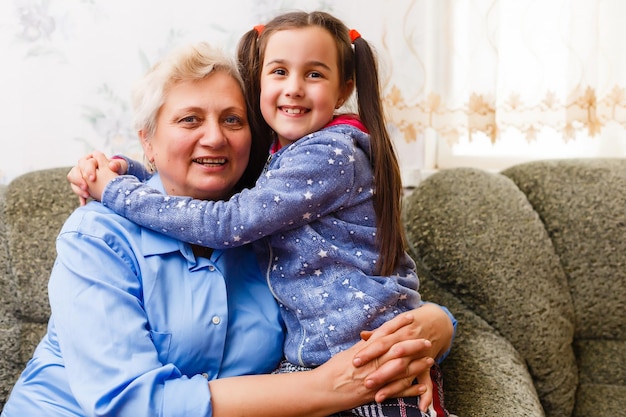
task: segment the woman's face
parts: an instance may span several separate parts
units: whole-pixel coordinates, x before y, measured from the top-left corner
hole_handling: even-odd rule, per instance
[[[153,137],[146,137],[140,132],[145,154],[148,159],[154,163],[161,177],[166,193],[173,195],[189,196],[199,199],[214,200],[228,198],[233,188],[242,175],[248,163],[251,144],[251,134],[247,117],[245,100],[238,82],[225,72],[218,71],[199,81],[183,81],[173,84],[167,92],[164,103],[157,116],[157,126]]]

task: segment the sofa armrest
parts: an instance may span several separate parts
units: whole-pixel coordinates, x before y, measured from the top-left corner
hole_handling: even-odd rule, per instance
[[[460,416],[472,416],[543,417],[545,414],[525,362],[508,340],[502,336],[490,325],[460,302],[456,297],[440,287],[422,271],[420,292],[425,299],[446,306],[458,320],[457,331],[451,352],[441,366],[444,379],[444,400],[446,408],[450,413]]]
[[[486,322],[510,343],[524,361],[546,414],[552,416],[570,415],[574,406],[578,377],[578,370],[572,343],[575,331],[575,315],[568,280],[543,221],[524,193],[511,179],[501,174],[468,168],[458,168],[440,171],[421,182],[406,201],[405,222],[408,237],[416,256],[431,272],[434,281],[455,297],[469,310]],[[498,360],[493,364],[498,374],[506,370]],[[493,365],[488,362],[481,362],[481,366]],[[569,212],[565,205],[561,212]],[[482,343],[496,343],[484,339]],[[463,323],[464,317],[459,317],[459,323]]]
[[[468,314],[456,313],[459,323],[457,338],[448,358],[444,362],[443,367],[446,402],[448,410],[460,416],[470,416],[475,415],[490,416],[526,417],[530,416],[543,417],[544,413],[530,374],[521,356],[505,338],[501,336],[491,327],[478,325],[479,318],[468,311]]]
[[[11,272],[10,256],[7,233],[6,198],[7,187],[0,184],[0,411],[3,407],[5,400],[9,393],[13,383],[21,370],[19,364],[19,325],[15,316],[17,293],[17,284]]]
[[[62,167],[29,172],[13,180],[6,186],[0,186],[0,408],[2,408],[10,390],[45,332],[50,312],[47,294],[47,285],[50,271],[56,256],[55,240],[62,225],[69,215],[78,205],[78,200],[71,190],[66,178],[69,167]]]

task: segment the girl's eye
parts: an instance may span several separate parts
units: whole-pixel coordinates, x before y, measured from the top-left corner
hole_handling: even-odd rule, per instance
[[[323,76],[320,72],[312,71],[314,72],[310,72],[309,75],[310,78],[322,78]]]
[[[273,70],[272,73],[278,75],[286,75],[286,71],[284,69],[280,68]]]

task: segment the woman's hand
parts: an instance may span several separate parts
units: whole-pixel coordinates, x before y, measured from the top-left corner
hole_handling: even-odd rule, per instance
[[[425,411],[432,402],[432,383],[430,379],[430,368],[436,359],[446,352],[451,345],[454,329],[448,314],[438,304],[426,303],[420,307],[396,317],[372,332],[363,332],[361,337],[368,342],[356,354],[353,361],[355,366],[361,366],[375,360],[378,369],[367,377],[366,384],[383,387],[376,392],[376,402],[392,397],[418,395],[415,391],[422,391],[419,408]],[[415,377],[419,383],[413,386]]]
[[[109,159],[101,152],[96,151],[79,159],[77,165],[72,168],[67,175],[68,180],[74,193],[78,195],[79,199],[81,205],[85,205],[89,197],[95,197],[90,194],[90,183],[97,182],[97,172],[100,167],[108,167],[108,170],[121,175],[127,171],[127,165],[125,160],[120,158],[114,159]],[[101,197],[102,189],[99,194]]]
[[[225,378],[209,381],[212,398],[214,416],[229,416],[233,415],[263,417],[307,416],[311,417],[326,416],[376,400],[402,396],[421,396],[420,407],[426,409],[432,400],[432,393],[427,393],[428,387],[425,383],[411,384],[415,376],[428,375],[438,351],[445,352],[451,340],[453,331],[451,320],[444,310],[434,304],[424,304],[422,307],[394,318],[376,330],[365,335],[367,341],[362,340],[350,348],[333,356],[329,361],[310,371]],[[428,337],[419,338],[420,334]]]
[[[323,364],[309,371],[222,378],[209,381],[214,416],[219,416],[292,417],[296,416],[323,417],[373,401],[376,392],[386,381],[370,384],[366,383],[370,375],[379,369],[376,360],[355,368],[352,362],[355,355],[364,348],[367,342],[361,341],[348,349],[338,353]],[[410,360],[401,359],[407,367]],[[417,391],[412,395],[418,395],[422,392]]]

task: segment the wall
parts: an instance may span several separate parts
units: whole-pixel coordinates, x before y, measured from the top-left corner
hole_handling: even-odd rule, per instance
[[[5,0],[0,3],[0,48],[3,52],[0,67],[0,183],[5,183],[27,171],[74,164],[80,156],[94,149],[102,150],[109,154],[121,153],[140,158],[140,148],[130,125],[129,93],[133,82],[156,60],[175,45],[204,39],[234,52],[239,36],[256,24],[266,21],[280,11],[322,9],[333,13],[359,32],[377,48],[380,58],[384,94],[388,96],[393,89],[410,95],[417,88],[410,78],[420,64],[410,57],[416,41],[411,37],[424,18],[417,15],[416,6],[419,1],[395,0],[392,7],[380,0],[305,1],[239,0],[217,1],[195,0],[29,0]],[[423,165],[423,143],[410,134],[410,123],[400,120],[389,120],[405,174],[413,173]]]

